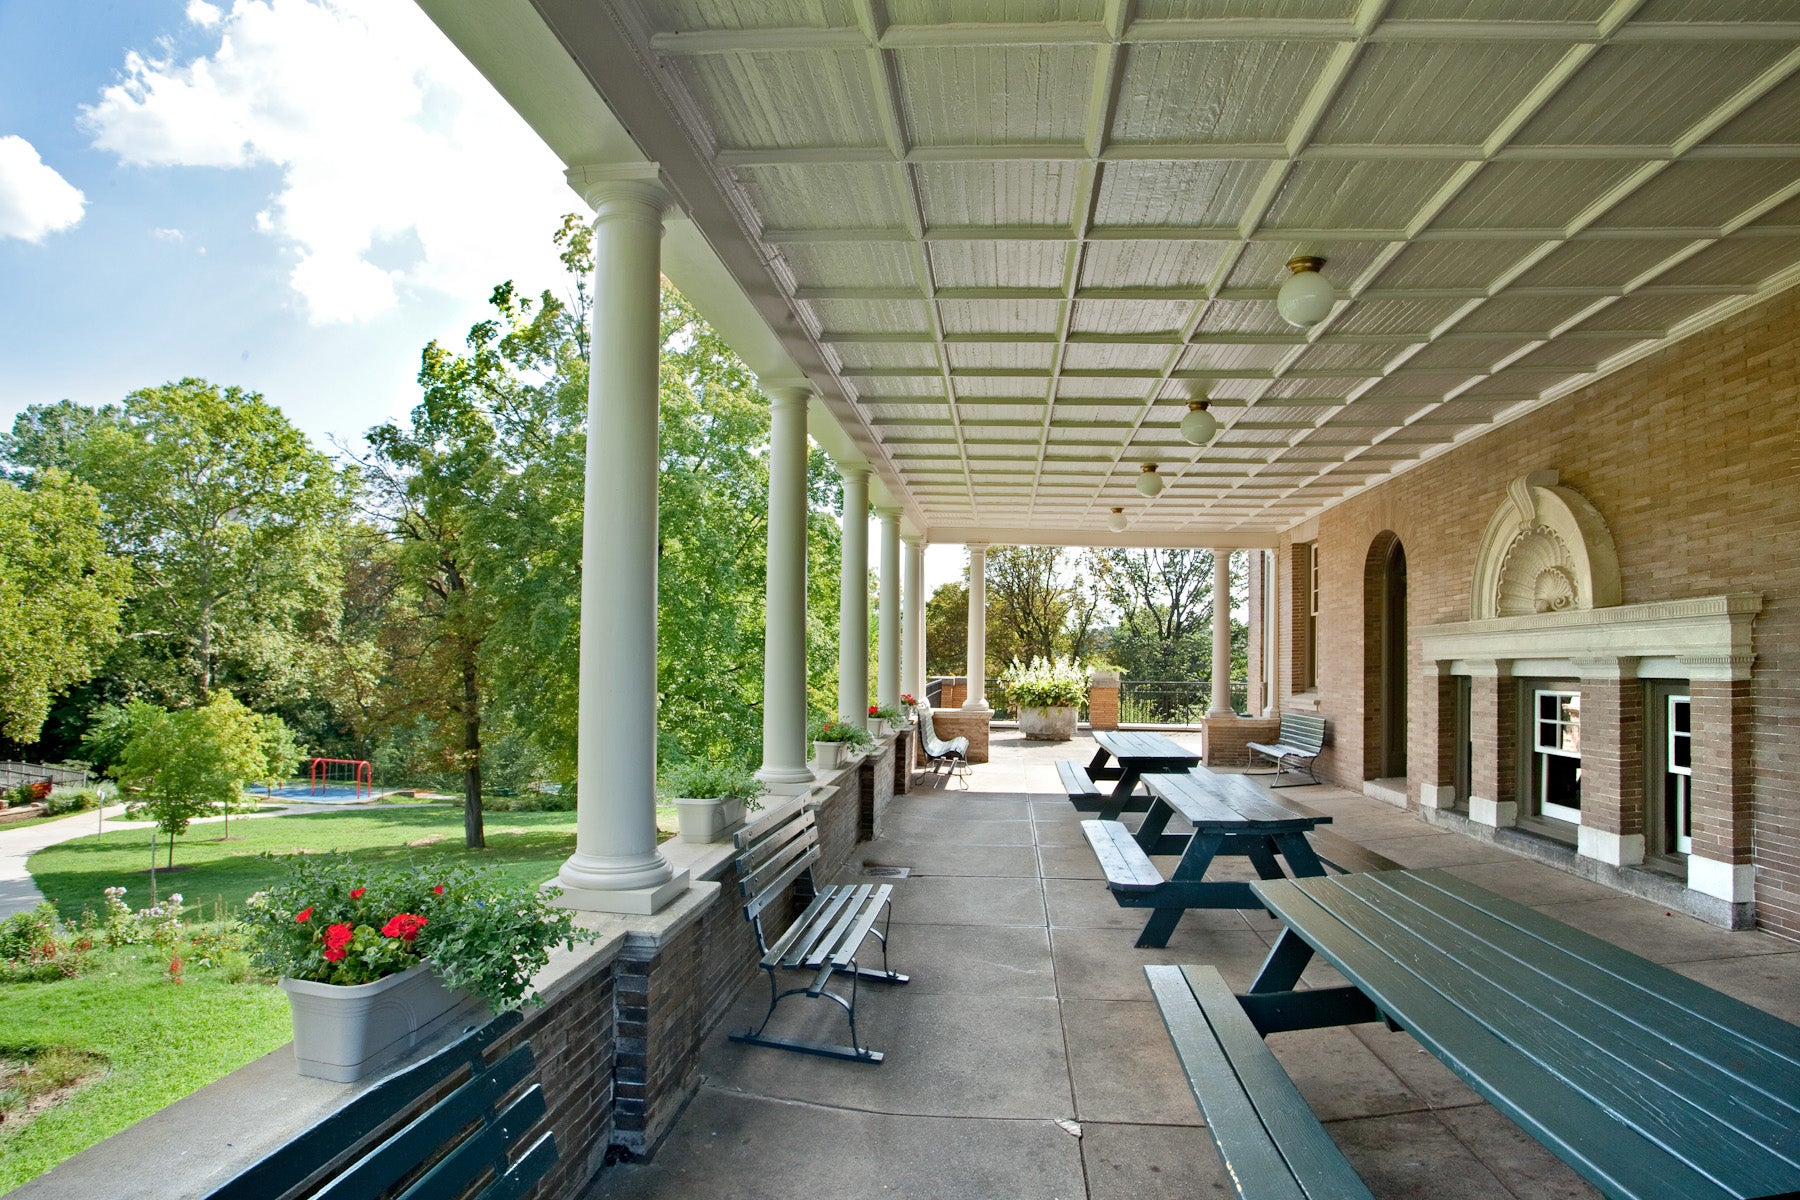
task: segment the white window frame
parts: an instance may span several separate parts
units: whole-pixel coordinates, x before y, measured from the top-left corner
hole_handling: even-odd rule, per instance
[[[1534,775],[1538,814],[1545,818],[1580,825],[1580,809],[1552,803],[1545,798],[1548,793],[1549,757],[1572,758],[1579,764],[1581,757],[1579,749],[1579,715],[1581,694],[1578,689],[1545,688],[1532,690],[1531,722],[1532,766]],[[1555,696],[1559,702],[1559,712],[1566,700],[1574,700],[1575,720],[1570,722],[1557,719],[1552,722],[1559,730],[1573,726],[1576,734],[1574,752],[1561,745],[1546,745],[1542,736],[1544,719],[1541,715],[1542,699]]]
[[[1676,834],[1673,849],[1676,853],[1689,854],[1692,849],[1691,827],[1692,747],[1692,708],[1690,695],[1670,695],[1666,698],[1664,734],[1664,773],[1674,779],[1665,781],[1663,804],[1674,806],[1675,812],[1673,824]],[[1677,705],[1686,707],[1688,716],[1687,732],[1678,732],[1675,716]],[[1686,741],[1688,750],[1688,766],[1676,765],[1677,740]]]

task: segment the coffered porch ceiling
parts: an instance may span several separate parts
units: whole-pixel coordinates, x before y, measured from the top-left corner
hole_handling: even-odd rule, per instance
[[[693,227],[671,235],[674,277],[763,375],[803,373],[910,523],[938,540],[1257,545],[1341,499],[1800,280],[1800,9],[1790,0],[919,0],[421,0],[421,4],[571,166],[638,156],[660,163]],[[1291,256],[1320,255],[1340,299],[1325,323],[1297,331],[1278,317],[1273,298]],[[1189,447],[1175,428],[1189,400],[1205,396],[1222,428],[1210,446]],[[1170,485],[1147,501],[1132,483],[1153,461]],[[1115,505],[1132,521],[1126,539],[1105,531]]]

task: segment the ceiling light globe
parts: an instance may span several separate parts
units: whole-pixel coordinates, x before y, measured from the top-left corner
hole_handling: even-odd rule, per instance
[[[1108,528],[1113,532],[1123,532],[1127,526],[1127,521],[1122,508],[1112,508],[1107,521]]]
[[[1164,487],[1164,481],[1157,473],[1156,464],[1144,464],[1140,474],[1135,483],[1137,490],[1147,498],[1153,498],[1160,494]]]
[[[1212,439],[1218,428],[1217,420],[1207,411],[1206,402],[1202,401],[1189,404],[1189,411],[1180,422],[1180,433],[1184,440],[1193,445],[1204,445]]]
[[[1318,272],[1324,260],[1312,257],[1292,259],[1288,264],[1293,273],[1279,288],[1276,300],[1278,310],[1282,318],[1294,327],[1307,328],[1318,324],[1329,315],[1335,302],[1333,285]]]

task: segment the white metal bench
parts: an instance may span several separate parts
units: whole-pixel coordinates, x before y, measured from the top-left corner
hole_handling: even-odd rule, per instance
[[[936,736],[932,718],[932,710],[929,705],[920,705],[917,710],[920,746],[935,776],[942,769],[947,767],[951,778],[961,781],[965,789],[969,786],[967,753],[969,746],[968,737],[960,735],[944,741]]]
[[[1321,717],[1303,714],[1282,714],[1276,742],[1272,744],[1250,742],[1247,746],[1249,752],[1274,761],[1277,781],[1284,770],[1304,770],[1315,784],[1319,781],[1311,766],[1322,750],[1327,722]],[[1271,782],[1270,787],[1294,786]]]

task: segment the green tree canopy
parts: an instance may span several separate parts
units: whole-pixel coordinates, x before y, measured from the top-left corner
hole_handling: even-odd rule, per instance
[[[130,573],[130,565],[107,554],[101,530],[102,513],[94,490],[52,467],[34,476],[30,490],[0,481],[0,733],[18,743],[36,742],[55,695],[93,675],[115,642]]]

